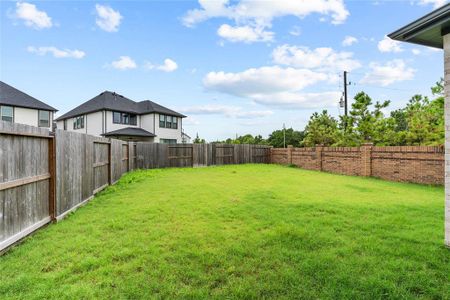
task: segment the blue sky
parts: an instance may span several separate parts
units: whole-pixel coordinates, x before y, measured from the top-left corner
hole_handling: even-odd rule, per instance
[[[443,51],[413,45],[396,43],[385,38],[387,34],[444,4],[445,0],[365,1],[318,0],[314,1],[222,1],[59,1],[1,2],[0,75],[1,80],[34,96],[57,108],[61,114],[90,99],[105,90],[115,91],[136,101],[149,99],[190,116],[184,122],[185,131],[192,136],[199,135],[211,141],[248,133],[266,135],[284,125],[302,130],[312,112],[326,109],[336,117],[342,112],[337,105],[342,91],[342,71],[347,70],[352,84],[349,88],[350,97],[363,89],[375,100],[392,100],[390,110],[403,106],[412,95],[419,93],[429,95],[430,88],[443,74]]]

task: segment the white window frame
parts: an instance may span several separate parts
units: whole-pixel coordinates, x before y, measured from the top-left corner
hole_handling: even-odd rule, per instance
[[[41,127],[50,128],[51,124],[51,122],[50,111],[42,110],[38,110],[38,127]],[[45,120],[49,122],[48,123],[47,125],[42,125],[41,122],[42,118],[41,120],[41,113],[47,113],[48,116],[48,120]]]
[[[0,120],[3,121],[10,122],[14,122],[14,108],[13,106],[5,105],[1,105],[0,108]],[[3,109],[6,108],[10,108],[11,110],[11,116],[7,115],[5,115]],[[11,120],[3,120],[3,117],[11,118]]]

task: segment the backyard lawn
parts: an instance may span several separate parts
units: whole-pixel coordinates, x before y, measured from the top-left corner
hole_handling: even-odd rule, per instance
[[[0,257],[0,298],[58,298],[83,299],[90,298],[306,298],[416,298],[450,299],[450,250],[444,247],[444,191],[442,187],[395,183],[369,178],[342,176],[273,165],[241,165],[235,166],[137,171],[126,175],[114,186],[107,189],[62,222],[45,227]]]

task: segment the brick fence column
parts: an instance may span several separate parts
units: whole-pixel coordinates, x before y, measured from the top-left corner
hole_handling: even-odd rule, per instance
[[[360,147],[361,159],[361,176],[371,176],[372,174],[371,166],[372,152],[373,143],[365,143]]]
[[[323,148],[324,148],[322,144],[318,145],[316,145],[315,148],[316,154],[316,158],[317,170],[322,171],[323,169]]]
[[[288,145],[286,151],[287,149],[287,161],[288,165],[291,165],[292,163],[292,155],[293,147],[292,145]]]

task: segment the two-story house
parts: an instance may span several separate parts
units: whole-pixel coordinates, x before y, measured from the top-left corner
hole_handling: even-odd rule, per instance
[[[0,120],[4,121],[24,124],[39,127],[44,127],[52,130],[52,126],[54,115],[54,113],[58,110],[29,95],[1,81],[0,82]]]
[[[57,128],[66,130],[79,132],[99,136],[110,137],[130,141],[147,141],[163,143],[182,143],[182,119],[186,116],[158,104],[149,100],[136,102],[114,92],[105,91],[88,101],[57,118]]]

